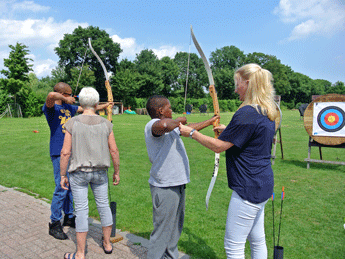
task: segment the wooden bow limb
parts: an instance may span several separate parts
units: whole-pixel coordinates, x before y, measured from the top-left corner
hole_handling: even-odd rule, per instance
[[[203,61],[208,76],[209,82],[209,91],[210,95],[212,98],[213,102],[214,114],[215,116],[220,115],[219,105],[216,91],[214,85],[214,81],[212,73],[212,71],[206,58],[200,46],[197,41],[195,36],[193,32],[192,25],[191,28],[191,33],[193,41]],[[211,194],[216,180],[219,168],[219,160],[220,156],[219,153],[215,153],[215,161],[214,168],[211,181],[206,195],[206,209],[208,209],[208,205]],[[219,125],[219,119],[218,119],[213,123],[213,127],[215,127]],[[219,132],[215,130],[215,138],[219,138]]]
[[[92,52],[100,63],[103,69],[106,80],[105,81],[105,86],[106,86],[108,102],[113,102],[113,96],[111,87],[109,81],[109,77],[108,73],[104,64],[100,58],[94,50],[91,44],[91,38],[88,38],[89,46]],[[112,105],[108,105],[106,109],[107,109],[107,118],[111,123],[112,121]]]

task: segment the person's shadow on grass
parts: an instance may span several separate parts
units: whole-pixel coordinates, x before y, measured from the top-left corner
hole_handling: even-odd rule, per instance
[[[194,234],[187,228],[183,228],[183,233],[187,235],[189,240],[185,241],[180,239],[179,244],[187,254],[193,257],[200,258],[205,258],[214,259],[218,258],[216,254],[211,247],[208,246],[204,239]]]

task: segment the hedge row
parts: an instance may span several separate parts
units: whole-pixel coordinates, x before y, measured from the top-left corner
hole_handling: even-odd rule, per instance
[[[211,98],[195,99],[191,98],[187,98],[186,101],[186,105],[189,104],[193,106],[193,111],[199,112],[199,107],[204,104],[208,105],[207,106],[207,111],[209,112],[213,112],[213,102]],[[229,111],[233,112],[237,110],[241,103],[241,101],[237,100],[219,100],[219,107],[221,112]],[[184,111],[184,98],[182,97],[173,97],[169,98],[173,112],[178,113],[183,113]],[[146,106],[147,99],[143,98],[136,98],[134,99],[135,103],[132,104],[132,108],[145,108]]]

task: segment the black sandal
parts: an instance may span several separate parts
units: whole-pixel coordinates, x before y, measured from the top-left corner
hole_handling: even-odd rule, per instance
[[[73,253],[65,253],[64,255],[64,259],[75,259],[75,257],[76,253],[71,254]],[[68,254],[68,257],[65,256]],[[71,257],[69,256],[74,255]]]
[[[104,237],[102,237],[102,247],[105,254],[112,254],[113,250],[113,246],[111,250],[107,250],[105,249],[103,241],[104,241]]]

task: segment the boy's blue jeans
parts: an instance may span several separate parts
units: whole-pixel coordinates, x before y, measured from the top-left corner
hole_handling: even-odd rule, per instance
[[[52,222],[59,221],[62,219],[62,209],[64,212],[64,214],[69,216],[69,218],[73,217],[73,199],[71,190],[66,190],[62,189],[60,183],[61,179],[60,174],[60,156],[51,156],[51,160],[53,164],[54,172],[55,188],[52,200],[51,207],[51,217],[50,217]],[[67,173],[67,177],[69,177],[68,171]]]

